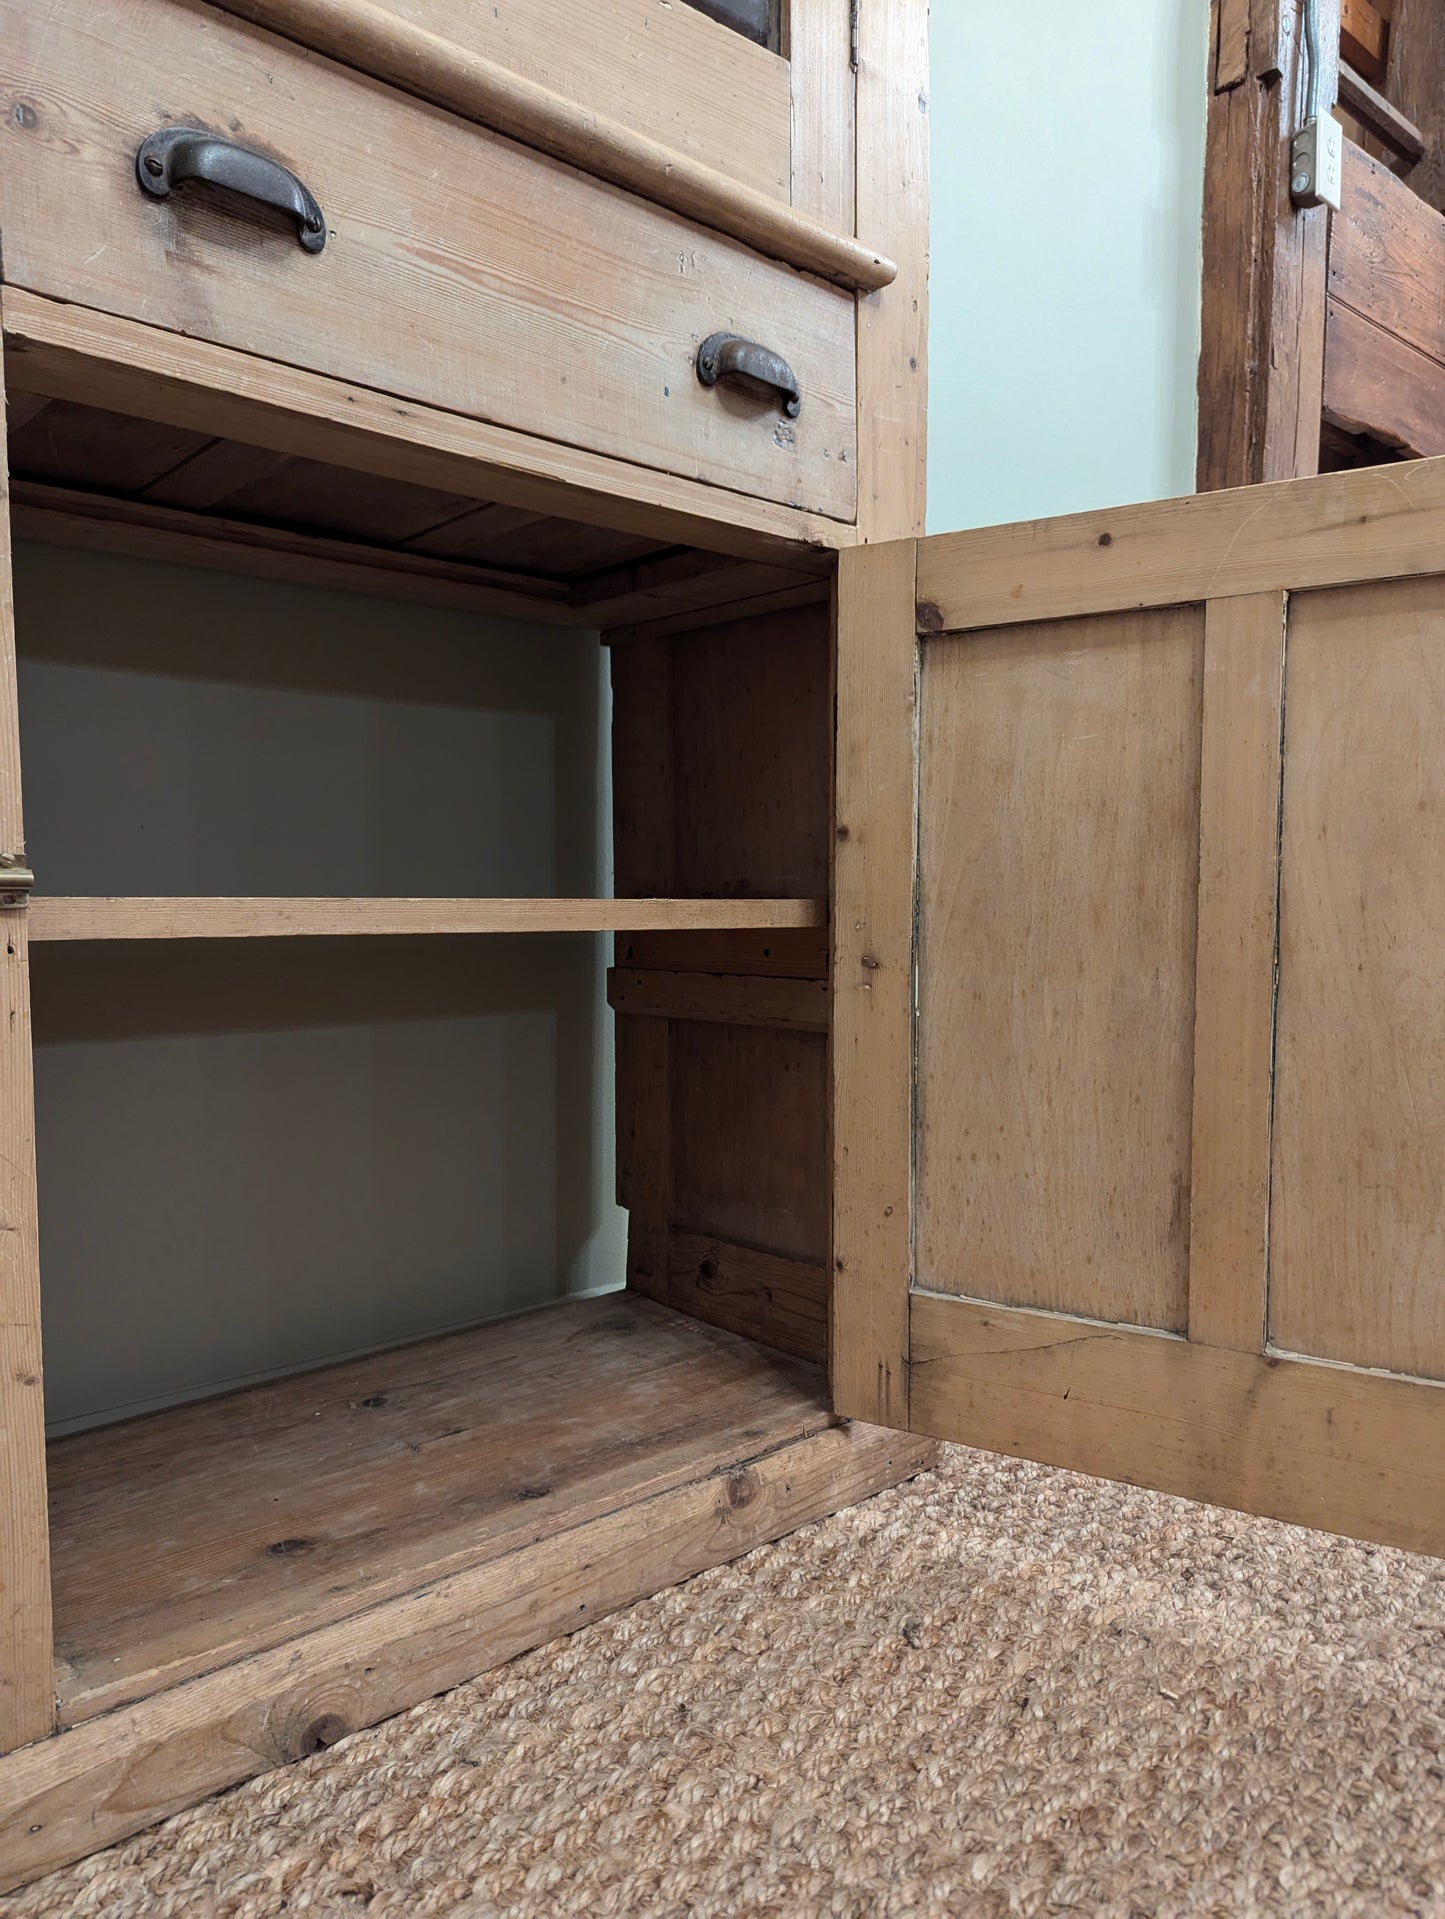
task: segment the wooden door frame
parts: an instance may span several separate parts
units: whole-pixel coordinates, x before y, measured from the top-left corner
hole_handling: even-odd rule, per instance
[[[1290,140],[1302,117],[1304,101],[1303,0],[1211,0],[1211,50],[1203,215],[1203,274],[1196,486],[1204,491],[1314,474],[1319,468],[1330,212],[1326,207],[1297,210],[1289,197]],[[1337,93],[1340,0],[1318,0],[1324,98],[1333,104]]]
[[[833,1393],[840,1413],[1389,1544],[1445,1554],[1445,1385],[1279,1353],[1267,1345],[1267,1155],[1273,1096],[1272,965],[1277,917],[1284,605],[1293,591],[1439,573],[1445,546],[1445,459],[846,551],[840,558],[833,924]],[[1199,927],[1196,958],[1187,1337],[913,1290],[915,1022],[920,663],[929,644],[966,645],[970,630],[1190,604],[1204,607]]]

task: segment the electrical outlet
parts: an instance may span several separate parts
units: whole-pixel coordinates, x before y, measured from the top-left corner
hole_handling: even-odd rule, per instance
[[[1336,210],[1342,208],[1343,130],[1331,112],[1310,121],[1295,135],[1291,149],[1291,198],[1296,206],[1304,208],[1325,204]]]

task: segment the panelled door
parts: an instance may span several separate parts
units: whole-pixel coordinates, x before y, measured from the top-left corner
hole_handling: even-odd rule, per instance
[[[840,1412],[1411,1549],[1445,1552],[1445,460],[844,552],[840,579],[834,923],[834,1390]]]

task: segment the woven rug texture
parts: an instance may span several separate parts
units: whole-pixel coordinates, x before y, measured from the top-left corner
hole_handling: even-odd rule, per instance
[[[537,1651],[289,1770],[254,1781],[0,1901],[0,1919],[174,1919],[366,1914],[371,1919],[634,1919],[825,1915],[835,1919],[975,1919],[1064,1914],[1113,1919],[1265,1914],[1271,1919],[1445,1919],[1445,1565],[964,1449],[952,1448],[934,1472]]]

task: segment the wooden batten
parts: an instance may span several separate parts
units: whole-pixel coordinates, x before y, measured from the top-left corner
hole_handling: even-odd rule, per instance
[[[913,929],[915,890],[917,655],[915,628],[916,543],[908,540],[843,555],[839,585],[832,977],[835,983],[831,1061],[833,1232],[832,1371],[836,1404],[850,1416],[903,1425],[908,1423],[907,1298],[911,1254]]]
[[[806,980],[750,975],[728,975],[697,972],[637,971],[616,966],[608,974],[608,1002],[619,1015],[657,1019],[681,1019],[823,1033],[829,1028],[829,993],[826,979]]]

